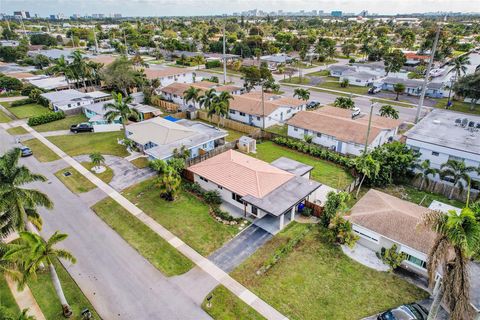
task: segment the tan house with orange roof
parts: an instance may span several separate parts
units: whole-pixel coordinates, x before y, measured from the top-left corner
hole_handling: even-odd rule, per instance
[[[323,146],[344,154],[360,155],[364,149],[367,137],[368,125],[369,119],[367,115],[362,115],[352,118],[352,114],[351,110],[328,106],[326,106],[314,111],[304,111],[300,112],[287,122],[288,126],[288,136],[303,140],[306,134],[313,137],[312,142]],[[372,149],[385,143],[392,141],[397,133],[401,121],[373,115],[368,140],[368,148]]]
[[[192,71],[186,68],[178,68],[174,67],[158,68],[151,67],[149,68],[145,68],[143,72],[148,80],[158,79],[160,82],[160,86],[164,87],[176,82],[177,83],[193,83],[195,75]]]
[[[187,168],[193,175],[193,180],[205,190],[218,191],[225,202],[241,211],[243,216],[254,219],[254,223],[271,233],[276,233],[293,220],[299,204],[303,202],[322,185],[318,182],[310,180],[296,172],[290,172],[268,163],[233,150],[230,150]]]
[[[299,112],[306,109],[306,102],[296,98],[266,93],[264,95],[264,103],[262,103],[262,99],[261,92],[252,91],[241,95],[234,95],[234,99],[230,100],[230,105],[229,118],[252,126],[269,128],[268,127],[282,123],[283,123]]]

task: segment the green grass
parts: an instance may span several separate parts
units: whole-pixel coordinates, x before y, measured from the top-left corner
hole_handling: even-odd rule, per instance
[[[96,188],[94,184],[72,167],[69,167],[58,171],[54,175],[71,191],[76,194],[90,191]],[[64,173],[68,171],[72,174],[69,176],[64,176]]]
[[[223,74],[223,67],[215,67],[217,68],[204,69],[202,70],[208,73],[210,71],[212,71],[214,73]],[[238,76],[242,76],[243,74],[239,71],[235,71],[227,68],[227,75]]]
[[[193,267],[193,263],[147,226],[129,213],[111,198],[107,198],[94,205],[92,208],[101,219],[103,220],[136,250],[150,262],[150,263],[167,276],[179,275],[185,273]]]
[[[43,106],[39,104],[28,104],[20,106],[14,107],[9,106],[8,109],[11,112],[18,118],[21,119],[28,118],[33,116],[37,116],[51,112],[48,108]]]
[[[306,76],[315,77],[321,77],[328,76],[330,75],[330,71],[328,70],[323,70],[319,71],[306,74]]]
[[[35,158],[39,161],[42,162],[47,162],[54,161],[59,159],[61,158],[45,145],[37,139],[31,139],[29,140],[23,141],[22,143],[31,149]]]
[[[297,77],[286,78],[279,81],[280,83],[295,84],[300,84],[307,85],[310,83],[310,79],[307,77],[305,77],[305,76],[300,79],[300,77],[296,76]]]
[[[70,156],[74,156],[93,153],[97,152],[102,154],[113,155],[123,157],[127,156],[128,154],[125,147],[117,143],[117,139],[124,139],[125,136],[122,130],[117,132],[93,133],[82,133],[74,135],[56,136],[46,138],[56,145]]]
[[[286,125],[274,125],[267,128],[266,127],[266,131],[274,133],[279,135],[286,136],[287,136],[288,126]]]
[[[343,188],[350,184],[353,180],[352,176],[341,167],[327,161],[321,160],[285,147],[280,146],[270,141],[264,141],[261,143],[257,143],[257,153],[252,155],[253,156],[270,163],[271,162],[283,156],[303,163],[314,167],[311,173],[311,179],[318,181],[334,188]]]
[[[6,114],[1,110],[0,111],[0,123],[7,123],[11,121],[12,119]]]
[[[202,307],[213,319],[224,320],[234,320],[239,319],[260,320],[265,318],[223,286],[219,285],[206,297],[213,296],[209,304],[205,298]]]
[[[19,127],[14,127],[7,130],[7,134],[8,133],[11,135],[21,135],[26,134],[29,132],[21,126],[17,126]]]
[[[364,266],[347,257],[338,246],[330,244],[319,227],[314,227],[295,248],[264,274],[256,274],[264,262],[272,256],[276,248],[285,243],[297,234],[302,233],[308,226],[294,222],[262,247],[252,256],[233,271],[232,276],[279,311],[291,319],[359,319],[405,303],[409,303],[427,298],[428,294],[391,273],[379,272]],[[222,307],[226,309],[232,307],[227,305]]]
[[[453,102],[453,106],[449,108],[449,110],[454,111],[461,112],[469,114],[476,114],[476,115],[480,114],[480,105],[474,105],[474,109],[472,111],[471,108],[471,104],[466,102],[460,101],[451,101]],[[434,105],[435,108],[444,109],[447,104],[448,100],[448,98],[443,98],[441,99],[436,99],[434,100],[438,102]]]
[[[407,101],[403,102],[402,102],[401,98],[399,101],[397,101],[393,98],[383,98],[381,99],[375,98],[369,100],[374,103],[376,102],[383,105],[389,104],[395,106],[395,105],[404,107],[409,108],[413,108],[414,106],[408,102]]]
[[[113,170],[109,167],[105,165],[101,165],[104,166],[106,170],[103,172],[97,174],[90,169],[92,169],[94,165],[90,162],[82,162],[81,164],[88,170],[98,177],[99,178],[104,182],[106,183],[110,183],[114,175],[114,174]]]
[[[161,224],[201,254],[206,256],[220,247],[234,236],[238,231],[237,226],[223,225],[210,216],[209,211],[209,207],[191,194],[181,190],[174,202],[165,201],[160,197],[158,187],[155,186],[154,179],[149,179],[125,190],[124,194],[131,202],[135,204],[151,217]]]
[[[61,320],[65,319],[62,313],[62,307],[55,293],[55,290],[51,281],[48,268],[42,272],[38,272],[37,280],[28,281],[28,284],[36,300],[45,316],[49,320]],[[94,319],[101,319],[98,315],[91,304],[77,285],[62,265],[57,261],[55,261],[55,267],[61,282],[67,300],[72,308],[74,315],[69,319],[77,320],[81,319],[80,313],[84,308],[88,308],[92,313]]]
[[[15,315],[19,313],[21,311],[20,310],[6,281],[5,277],[2,275],[0,275],[0,306],[6,309],[10,312]]]
[[[81,114],[76,114],[78,115],[68,116],[63,119],[44,124],[33,127],[36,131],[41,132],[53,131],[62,130],[69,130],[71,125],[80,123],[84,122],[88,120],[85,115]]]
[[[130,162],[136,167],[142,169],[140,168],[144,168],[148,167],[149,163],[149,162],[148,158],[144,157],[140,157],[140,158],[135,159]]]
[[[409,185],[402,185],[398,186],[396,185],[392,185],[379,190],[387,193],[402,199],[427,207],[430,205],[433,200],[436,200],[462,209],[466,205],[462,202],[454,199],[451,200],[444,196],[443,195],[421,190]]]
[[[300,61],[297,61],[293,63],[292,62],[291,66],[297,68],[308,69],[313,68],[319,66],[317,65],[312,63],[312,64]]]
[[[346,87],[341,87],[340,83],[337,78],[333,77],[327,77],[325,82],[320,83],[316,85],[318,87],[327,89],[343,91],[343,92],[359,94],[365,95],[368,94],[368,87],[350,85]]]

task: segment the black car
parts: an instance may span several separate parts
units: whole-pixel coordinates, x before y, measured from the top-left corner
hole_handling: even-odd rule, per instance
[[[88,123],[81,123],[79,124],[73,125],[70,127],[70,131],[74,133],[85,132],[93,132],[93,130],[94,130],[92,125]]]
[[[307,109],[313,109],[319,106],[320,104],[320,102],[316,101],[310,101],[306,106]]]
[[[393,309],[388,310],[377,317],[377,320],[426,320],[428,316],[428,311],[422,306],[418,304],[414,303],[415,304],[409,304],[403,305]]]
[[[25,146],[21,146],[20,149],[22,158],[23,157],[27,157],[33,155],[33,153],[31,149]]]

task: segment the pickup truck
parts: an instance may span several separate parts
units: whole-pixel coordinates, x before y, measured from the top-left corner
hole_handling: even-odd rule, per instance
[[[74,125],[73,124],[70,128],[70,131],[74,133],[87,132],[93,132],[94,130],[92,125],[88,123],[82,123]]]

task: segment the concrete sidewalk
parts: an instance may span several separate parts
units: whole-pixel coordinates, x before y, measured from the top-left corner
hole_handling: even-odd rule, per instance
[[[33,295],[29,287],[26,285],[24,289],[20,292],[17,288],[17,285],[10,277],[6,276],[5,278],[8,286],[20,310],[28,309],[27,313],[29,316],[33,316],[37,320],[46,320],[46,319],[43,313]]]

